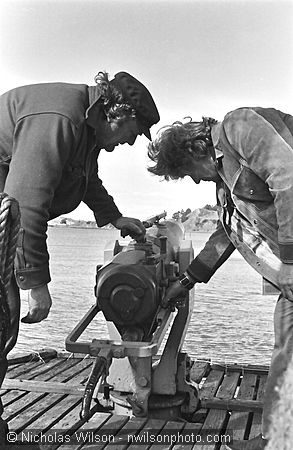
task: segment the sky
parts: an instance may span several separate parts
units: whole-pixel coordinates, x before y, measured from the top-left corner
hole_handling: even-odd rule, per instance
[[[209,116],[221,121],[227,112],[242,106],[274,107],[293,115],[293,0],[245,0],[73,0],[1,0],[0,5],[0,94],[19,85],[60,81],[93,85],[95,73],[105,69],[112,77],[119,71],[129,72],[145,84],[154,97],[161,116],[160,122],[151,129],[153,138],[162,126],[191,115],[194,120],[201,120],[202,116]],[[147,156],[147,139],[141,135],[132,147],[127,145],[119,146],[111,153],[102,151],[99,157],[99,174],[107,190],[113,197],[123,215],[138,218],[142,220],[165,210],[170,218],[175,211],[189,208],[193,210],[208,204],[215,204],[215,184],[210,182],[203,182],[196,186],[190,179],[166,182],[148,172],[147,168],[151,163]],[[84,204],[68,215],[76,219],[93,220],[93,214]]]

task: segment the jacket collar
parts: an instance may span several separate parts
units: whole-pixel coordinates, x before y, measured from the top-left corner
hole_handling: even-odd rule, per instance
[[[211,133],[212,140],[215,152],[215,156],[217,160],[223,157],[223,153],[220,148],[219,142],[220,138],[220,133],[222,125],[222,123],[220,122],[212,126]]]
[[[102,119],[106,118],[105,117],[101,102],[101,97],[100,92],[97,86],[89,86],[88,88],[89,102],[89,106],[86,110],[85,115],[86,123],[94,129],[97,130],[98,127]]]

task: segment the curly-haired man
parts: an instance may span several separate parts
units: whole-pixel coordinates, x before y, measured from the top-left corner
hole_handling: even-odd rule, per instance
[[[178,179],[189,175],[196,184],[202,180],[215,182],[219,207],[219,220],[217,228],[201,251],[191,263],[187,269],[168,290],[165,300],[166,305],[175,298],[180,298],[198,282],[208,282],[217,269],[227,260],[236,247],[254,269],[280,288],[281,293],[275,307],[275,343],[264,401],[262,435],[250,441],[235,442],[230,448],[237,449],[264,449],[269,436],[271,413],[278,398],[278,385],[292,357],[293,351],[293,116],[272,108],[238,108],[227,114],[222,122],[204,117],[202,122],[175,123],[160,130],[155,140],[149,144],[149,156],[155,165],[149,167],[149,171],[166,179]]]

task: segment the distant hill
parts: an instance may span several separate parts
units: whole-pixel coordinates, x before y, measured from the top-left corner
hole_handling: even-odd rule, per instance
[[[182,223],[186,232],[198,231],[211,232],[215,230],[218,218],[218,214],[216,208],[216,207],[207,208],[205,207],[196,209],[188,214],[187,216],[182,218]]]
[[[77,220],[70,218],[61,216],[49,221],[48,225],[50,226],[57,227],[55,226],[62,227],[66,227],[87,228],[97,228],[96,222],[94,221]],[[112,228],[112,225],[108,226]]]
[[[189,209],[185,211],[183,210],[179,212],[174,213],[172,217],[176,220],[180,221],[183,225],[186,232],[199,231],[209,232],[215,229],[218,216],[217,211],[215,206],[206,205],[206,207],[195,209],[193,212]],[[51,226],[66,227],[89,228],[97,228],[96,222],[94,221],[77,220],[70,218],[61,216],[57,218],[50,221],[48,225]],[[111,224],[104,227],[104,229],[112,229],[113,227]]]

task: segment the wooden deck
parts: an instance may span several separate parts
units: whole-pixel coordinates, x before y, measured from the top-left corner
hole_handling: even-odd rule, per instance
[[[226,447],[218,441],[229,440],[229,435],[236,439],[250,438],[260,433],[262,401],[268,367],[256,366],[223,365],[200,361],[194,361],[191,377],[200,387],[201,408],[192,416],[192,422],[178,421],[178,422],[154,419],[145,419],[99,412],[97,403],[92,402],[91,417],[87,423],[79,419],[82,391],[88,377],[93,360],[88,357],[84,358],[75,356],[59,355],[52,351],[47,351],[33,357],[29,356],[26,361],[15,359],[10,362],[9,369],[1,391],[1,396],[4,407],[4,417],[8,422],[9,428],[21,442],[31,442],[25,446],[10,445],[8,449],[44,449],[81,450],[92,449],[123,450],[128,448],[140,450],[148,448],[153,449],[171,449],[222,450]],[[200,444],[200,439],[207,439]],[[207,440],[213,440],[207,445]]]

